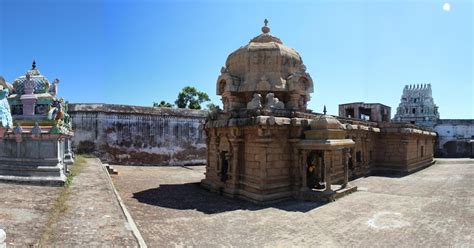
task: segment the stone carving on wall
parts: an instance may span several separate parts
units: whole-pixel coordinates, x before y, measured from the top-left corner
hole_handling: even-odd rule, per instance
[[[221,70],[221,75],[218,77],[216,89],[217,89],[217,94],[220,95],[224,94],[226,92],[237,91],[240,83],[240,79],[237,77],[231,75],[228,71],[226,67],[222,67]]]
[[[284,103],[279,101],[279,99],[275,97],[274,93],[268,93],[266,96],[266,103],[265,108],[282,109],[284,109]]]
[[[302,94],[307,93],[313,93],[313,84],[312,80],[310,76],[306,71],[306,67],[303,63],[297,68],[299,69],[295,72],[289,75],[287,79],[287,83],[289,88],[288,90],[290,91],[302,93]]]
[[[262,108],[262,106],[261,102],[262,98],[260,94],[256,93],[254,93],[251,101],[247,103],[247,109],[249,110]]]
[[[271,85],[268,81],[267,77],[264,74],[260,79],[260,80],[257,85],[256,88],[257,91],[267,91],[271,90]]]

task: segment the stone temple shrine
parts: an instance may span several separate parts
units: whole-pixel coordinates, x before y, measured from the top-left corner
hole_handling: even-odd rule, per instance
[[[313,200],[332,200],[357,189],[349,184],[349,180],[374,173],[389,174],[404,174],[429,166],[433,161],[433,146],[436,134],[409,124],[396,124],[388,122],[374,122],[345,118],[334,117],[326,114],[316,114],[306,108],[314,89],[313,81],[297,51],[287,46],[278,38],[270,34],[266,19],[261,34],[250,40],[248,44],[236,50],[229,55],[216,83],[216,94],[222,96],[223,110],[217,109],[210,115],[205,125],[205,131],[207,135],[207,163],[205,177],[201,182],[204,187],[231,197],[238,197],[258,203],[272,202],[290,198]]]
[[[67,164],[73,163],[70,145],[70,140],[73,135],[71,130],[70,119],[67,113],[67,103],[57,95],[59,79],[54,80],[52,84],[36,67],[36,63],[34,61],[32,67],[25,75],[15,79],[11,85],[0,76],[1,99],[0,110],[1,117],[0,132],[0,180],[7,181],[54,185],[63,185],[66,179]]]

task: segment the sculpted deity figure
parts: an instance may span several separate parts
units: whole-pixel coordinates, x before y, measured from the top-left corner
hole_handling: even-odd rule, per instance
[[[59,79],[55,79],[53,82],[52,86],[49,90],[50,94],[54,96],[58,95],[57,94],[57,92],[59,81]]]
[[[31,79],[31,75],[27,73],[26,76],[26,80],[24,84],[24,93],[27,94],[32,94],[34,93],[35,85],[34,81]]]
[[[52,104],[51,103],[51,108],[49,112],[48,113],[48,119],[50,120],[54,120],[57,122],[61,121],[62,120],[64,116],[63,99],[59,99],[61,100],[54,100]]]
[[[11,115],[10,106],[8,102],[9,88],[10,88],[8,84],[4,79],[3,77],[0,77],[0,121],[1,121],[0,125],[4,127],[9,128],[13,127],[12,117]]]
[[[261,100],[262,98],[260,94],[256,93],[254,93],[251,101],[247,103],[247,109],[255,109],[262,108]]]
[[[280,109],[284,109],[284,103],[279,101],[279,99],[274,96],[274,93],[268,93],[266,96],[266,103],[265,107],[268,108]]]

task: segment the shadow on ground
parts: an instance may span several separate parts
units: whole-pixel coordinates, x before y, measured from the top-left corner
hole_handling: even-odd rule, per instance
[[[182,210],[195,210],[207,214],[213,214],[238,210],[248,210],[253,211],[268,208],[274,208],[286,211],[297,212],[307,212],[323,205],[325,203],[313,202],[307,202],[292,200],[282,202],[263,206],[254,204],[243,200],[225,197],[215,193],[210,192],[201,187],[199,183],[188,183],[186,184],[165,184],[161,185],[157,188],[150,189],[134,193],[133,197],[142,203],[167,208]]]

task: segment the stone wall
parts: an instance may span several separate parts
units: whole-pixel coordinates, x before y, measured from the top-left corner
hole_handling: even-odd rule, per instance
[[[323,178],[338,186],[345,182],[345,162],[348,158],[348,176],[353,179],[374,173],[398,176],[416,171],[432,164],[433,160],[433,147],[436,136],[434,132],[408,124],[383,122],[379,123],[343,118],[338,118],[341,138],[327,138],[335,129],[334,125],[323,129],[314,123],[331,123],[327,121],[315,121],[322,119],[315,115],[310,118],[299,116],[291,118],[259,115],[255,117],[209,120],[205,127],[208,139],[208,163],[206,169],[206,177],[202,182],[202,186],[232,197],[238,197],[259,203],[294,197],[308,181]],[[348,139],[352,144],[346,151],[351,152],[349,157],[340,145],[341,139],[345,143]],[[324,132],[319,140],[309,132],[318,130]],[[329,166],[327,172],[320,158],[325,160]],[[309,171],[308,163],[315,166]],[[328,148],[330,143],[335,148]]]
[[[436,148],[436,156],[441,157],[474,157],[474,119],[468,119],[464,120],[462,119],[440,119],[436,124],[433,129],[438,133],[438,140]]]
[[[123,105],[101,104],[70,104],[69,109],[75,134],[72,140],[72,147],[77,152],[93,153],[97,155],[103,160],[111,163],[135,165],[171,165],[202,164],[206,163],[206,146],[204,133],[202,127],[208,111],[199,110],[144,107]]]

